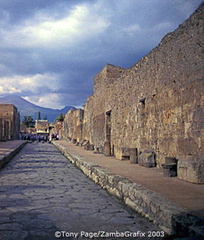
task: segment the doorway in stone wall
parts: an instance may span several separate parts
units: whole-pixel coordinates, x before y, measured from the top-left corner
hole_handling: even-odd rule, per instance
[[[113,155],[111,153],[111,110],[110,110],[106,112],[105,121],[105,144],[104,149],[105,147],[104,151],[105,155],[109,156]]]

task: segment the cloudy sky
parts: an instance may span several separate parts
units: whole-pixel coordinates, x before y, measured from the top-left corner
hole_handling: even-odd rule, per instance
[[[29,0],[0,0],[0,96],[14,93],[42,107],[61,108],[66,105],[79,106],[84,104],[88,96],[92,94],[94,76],[108,63],[126,68],[130,67],[157,45],[165,34],[174,30],[196,10],[203,0]]]

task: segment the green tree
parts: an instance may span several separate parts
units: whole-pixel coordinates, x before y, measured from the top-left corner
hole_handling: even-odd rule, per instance
[[[24,116],[24,118],[22,122],[23,125],[28,128],[29,127],[34,127],[34,122],[32,117],[30,116]]]
[[[55,119],[55,123],[57,121],[59,121],[63,122],[64,118],[64,116],[61,112],[60,116],[59,116]]]
[[[41,120],[41,115],[40,111],[38,111],[37,118],[37,120]]]

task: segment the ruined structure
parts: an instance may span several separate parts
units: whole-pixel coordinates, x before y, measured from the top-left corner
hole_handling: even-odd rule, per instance
[[[49,124],[48,120],[36,120],[35,123],[35,128],[36,134],[48,134],[49,132]]]
[[[65,116],[63,125],[62,134],[64,138],[71,140],[76,143],[77,141],[78,143],[83,139],[82,132],[83,128],[84,112],[82,109],[76,109],[78,110],[71,109]]]
[[[176,159],[178,163],[178,177],[191,182],[200,183],[204,182],[203,170],[204,162],[204,83],[203,75],[204,71],[203,64],[204,42],[203,25],[204,27],[203,14],[204,4],[201,4],[198,10],[172,33],[167,34],[156,48],[130,68],[125,69],[108,64],[97,74],[94,80],[94,94],[88,98],[84,110],[69,111],[65,117],[63,131],[64,138],[69,139],[83,146],[84,142],[90,146],[94,146],[94,150],[109,155],[113,155],[122,160],[130,159],[133,162],[148,167],[161,166],[166,163],[166,159]]]
[[[17,109],[14,105],[10,104],[0,104],[0,141],[14,140],[19,138],[20,124],[20,115]]]

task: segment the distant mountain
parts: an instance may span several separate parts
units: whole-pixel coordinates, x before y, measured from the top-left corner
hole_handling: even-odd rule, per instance
[[[12,94],[4,97],[0,97],[0,104],[11,104],[15,105],[20,113],[21,119],[22,121],[25,115],[26,116],[32,116],[33,119],[36,120],[38,112],[42,113],[41,114],[41,119],[44,119],[46,116],[49,121],[50,122],[54,122],[55,118],[57,118],[62,112],[62,114],[66,114],[71,108],[76,109],[76,108],[71,106],[67,106],[60,110],[58,109],[54,109],[41,107],[29,102],[21,97],[16,95],[12,95]]]

